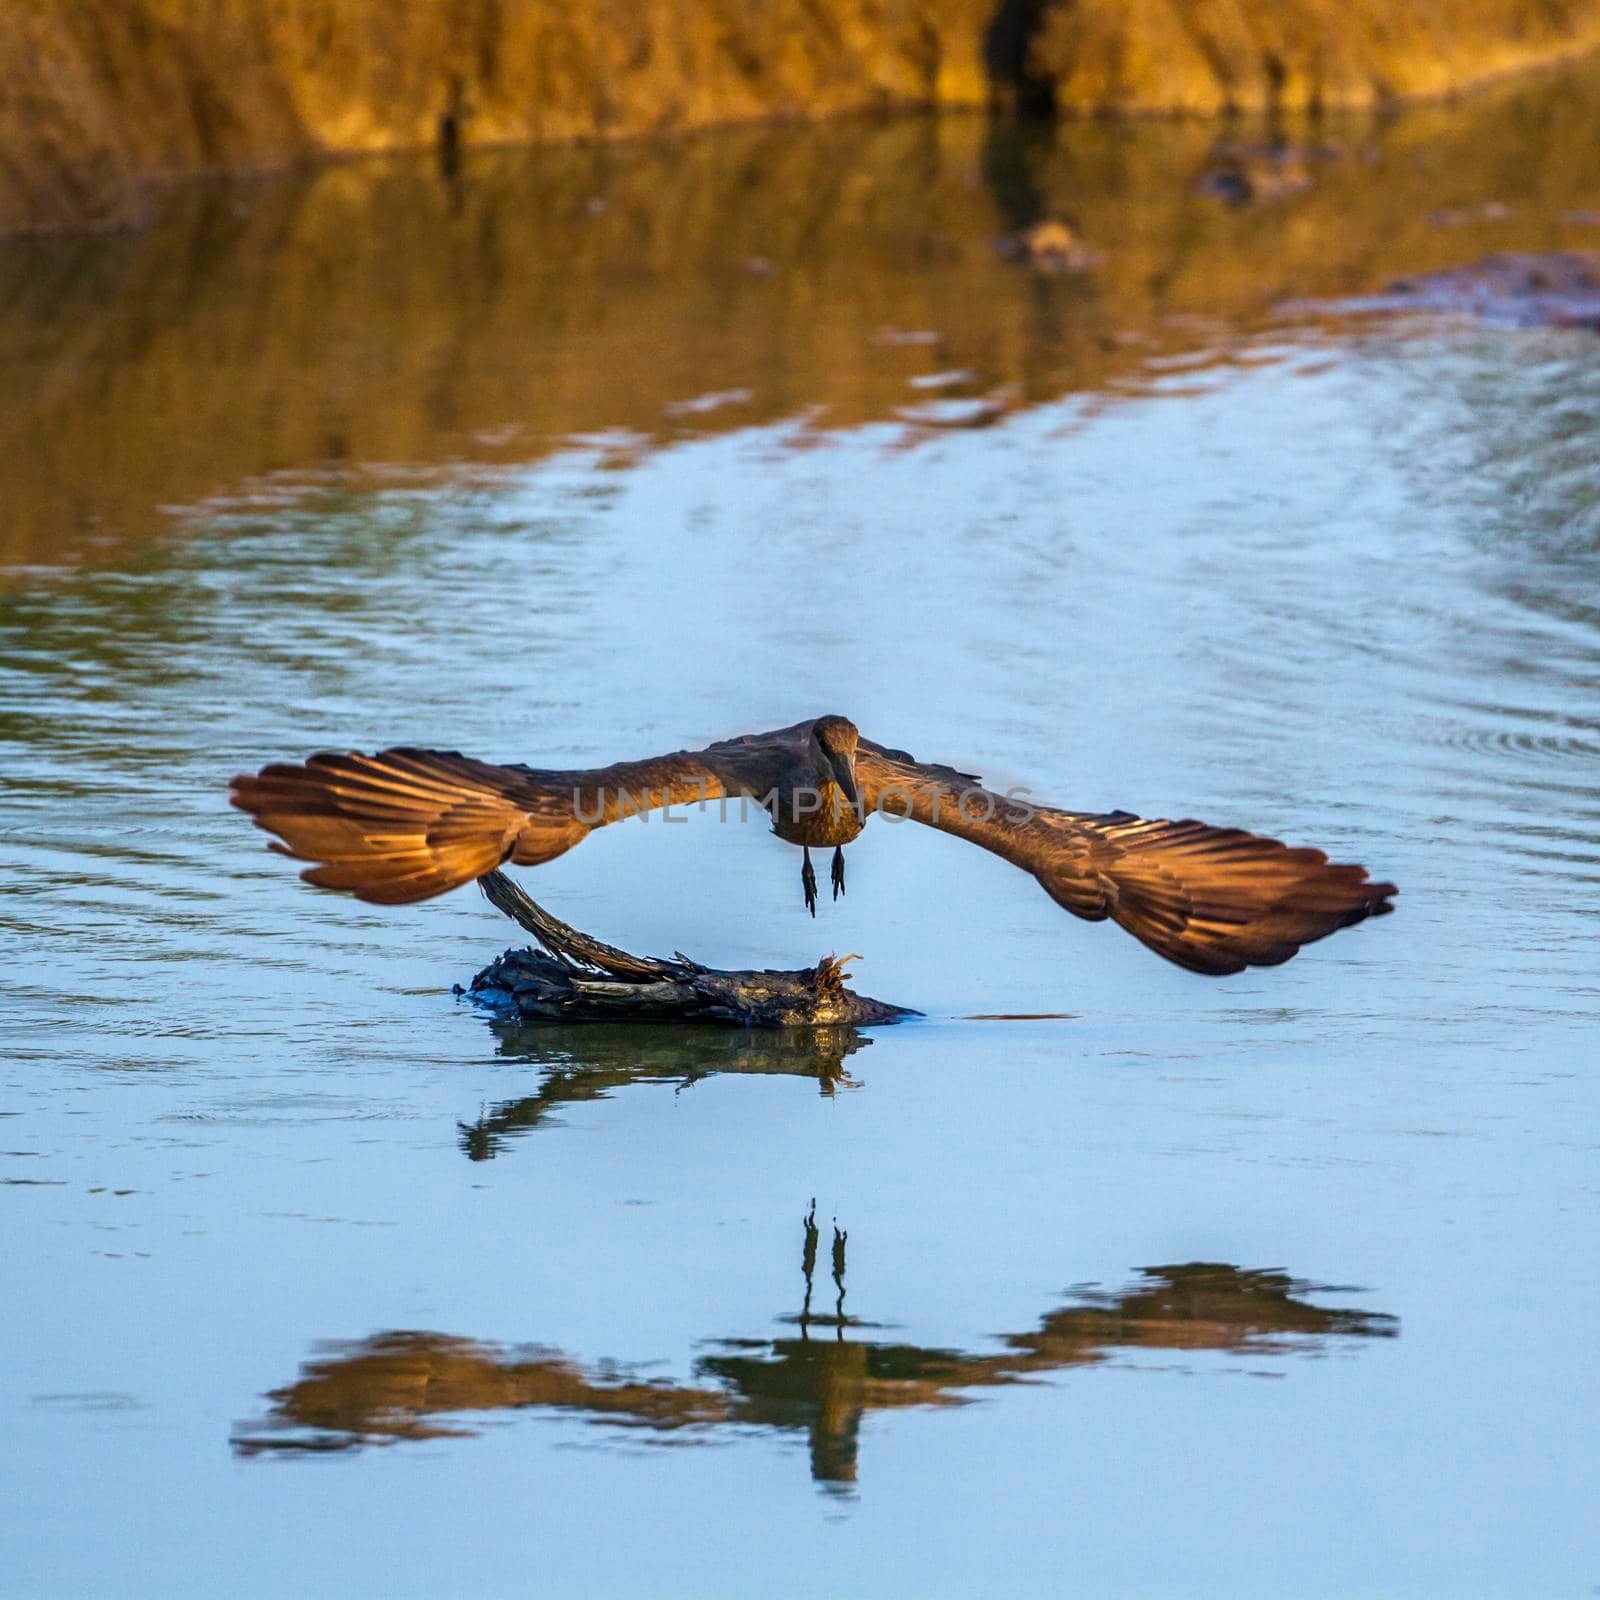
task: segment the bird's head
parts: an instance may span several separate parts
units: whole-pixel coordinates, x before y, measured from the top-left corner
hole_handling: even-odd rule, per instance
[[[811,728],[811,741],[819,789],[835,783],[853,808],[861,802],[854,772],[859,733],[854,724],[842,716],[829,715],[818,719]]]

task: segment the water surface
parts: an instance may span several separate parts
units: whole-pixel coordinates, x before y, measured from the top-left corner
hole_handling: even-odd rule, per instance
[[[1337,136],[1344,154],[1284,205],[1229,210],[1195,190],[1211,130],[992,132],[975,120],[724,135],[675,148],[475,158],[452,180],[417,162],[353,166],[280,183],[176,191],[147,235],[1,252],[0,1025],[0,1236],[14,1308],[4,1324],[0,1591],[22,1595],[613,1593],[1583,1595],[1600,1579],[1589,1475],[1600,1440],[1596,1264],[1600,851],[1600,372],[1592,333],[1344,323],[1277,309],[1498,250],[1582,246],[1600,181],[1583,74]],[[880,819],[851,854],[849,896],[804,915],[795,857],[754,822],[624,823],[535,875],[539,898],[600,938],[743,968],[859,951],[858,986],[928,1016],[872,1035],[512,1028],[450,995],[511,933],[475,892],[391,911],[308,890],[223,800],[231,772],[313,749],[415,742],[555,765],[650,753],[834,709],[881,739],[1071,806],[1196,815],[1319,844],[1402,884],[1398,915],[1313,947],[1288,967],[1210,983],[1163,965],[1115,930],[1072,922],[1024,876],[950,838]],[[1059,213],[1106,255],[1094,274],[1039,275],[993,249],[995,236]]]

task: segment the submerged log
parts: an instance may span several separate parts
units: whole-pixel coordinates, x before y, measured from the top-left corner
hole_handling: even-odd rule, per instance
[[[708,968],[679,953],[671,960],[637,956],[598,941],[551,916],[502,873],[493,871],[478,880],[490,903],[535,936],[543,949],[509,949],[456,992],[503,1017],[528,1021],[571,1022],[624,1020],[705,1022],[757,1027],[888,1024],[919,1013],[860,995],[845,987],[845,962],[859,957],[825,957],[808,969],[725,971]]]

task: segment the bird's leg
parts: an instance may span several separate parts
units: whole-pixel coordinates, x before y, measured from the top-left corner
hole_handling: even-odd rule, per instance
[[[817,882],[809,853],[809,848],[803,846],[803,855],[802,882],[806,905],[812,916],[815,917],[817,898]]]
[[[836,846],[832,859],[831,873],[832,895],[835,902],[845,891],[845,868],[842,847]]]

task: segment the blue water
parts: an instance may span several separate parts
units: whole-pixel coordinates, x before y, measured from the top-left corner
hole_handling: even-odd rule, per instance
[[[306,459],[142,515],[105,547],[17,564],[0,587],[0,1248],[11,1311],[0,1323],[0,1592],[13,1596],[658,1594],[1585,1595],[1600,1579],[1590,1473],[1600,1442],[1597,1270],[1600,772],[1600,382],[1588,333],[1284,325],[1191,333],[1197,359],[1012,403],[981,428],[779,408],[693,412],[658,437],[581,433],[513,460],[402,459],[369,474]],[[871,736],[1072,807],[1197,816],[1320,845],[1401,884],[1397,914],[1312,947],[1289,966],[1213,983],[1164,965],[1113,928],[1072,922],[1025,876],[949,837],[878,819],[850,855],[849,896],[804,915],[795,856],[756,821],[621,824],[523,881],[561,917],[624,946],[748,968],[858,951],[857,987],[928,1013],[920,1022],[815,1044],[688,1031],[507,1028],[450,995],[512,932],[474,891],[392,911],[309,890],[224,801],[232,772],[312,750],[416,743],[559,766],[644,754],[840,710]],[[922,407],[948,352],[880,335],[858,326],[868,365]],[[1072,295],[993,263],[996,296]],[[715,346],[678,399],[732,387]],[[774,342],[811,339],[828,295]]]

